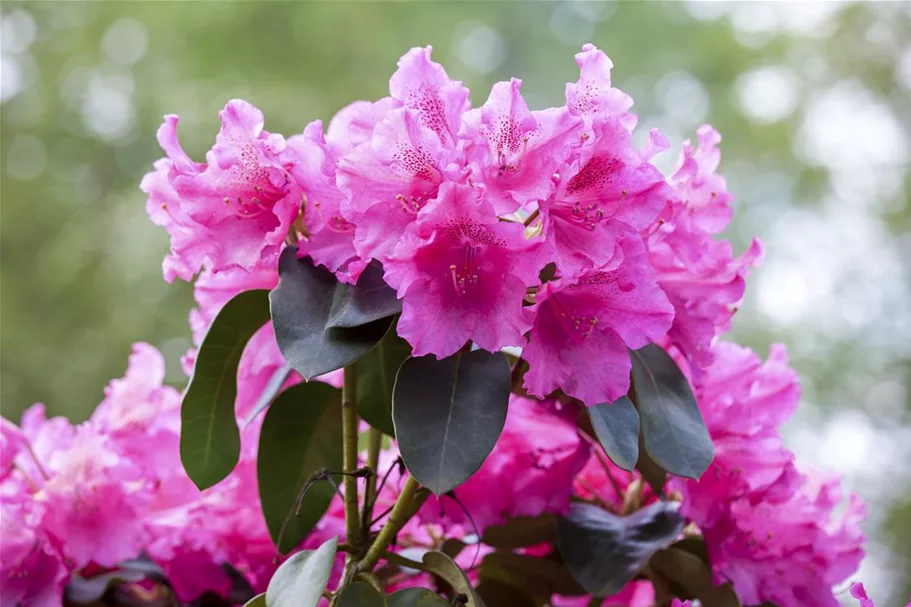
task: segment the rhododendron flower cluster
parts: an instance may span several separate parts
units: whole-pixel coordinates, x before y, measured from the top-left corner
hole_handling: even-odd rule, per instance
[[[522,97],[520,79],[495,84],[483,106],[471,110],[468,90],[431,59],[431,48],[415,49],[404,55],[390,81],[390,96],[374,102],[355,102],[333,118],[326,133],[318,120],[287,140],[264,130],[263,114],[244,101],[231,101],[221,113],[221,130],[204,164],[191,162],[176,141],[177,117],[169,115],[159,131],[159,142],[167,155],[143,181],[150,216],[171,234],[171,253],[164,262],[165,278],[191,279],[195,273],[254,272],[273,266],[284,240],[297,243],[298,253],[331,270],[341,282],[355,282],[369,262],[382,262],[386,281],[403,301],[398,330],[418,355],[450,356],[469,341],[492,353],[508,346],[524,347],[529,369],[524,382],[529,393],[542,398],[558,388],[590,405],[612,401],[629,390],[629,349],[660,341],[702,367],[711,362],[711,340],[728,327],[733,308],[742,298],[746,273],[762,255],[758,243],[736,258],[727,242],[714,239],[731,218],[730,196],[717,169],[719,135],[708,126],[700,128],[698,148],[685,144],[679,168],[668,180],[649,161],[668,144],[656,130],[641,151],[633,145],[632,99],[610,84],[611,61],[589,44],[576,57],[581,77],[566,87],[566,104],[532,112]]]
[[[193,281],[196,306],[188,318],[194,346],[181,360],[191,385],[184,394],[164,384],[164,358],[148,343],[134,346],[125,377],[112,381],[91,419],[76,426],[33,405],[18,424],[2,419],[0,449],[3,542],[0,566],[4,605],[115,604],[104,591],[81,600],[108,573],[125,603],[241,603],[264,591],[266,605],[285,607],[269,582],[303,569],[298,558],[327,559],[324,578],[303,580],[318,591],[308,606],[336,604],[355,578],[389,593],[415,587],[450,593],[453,604],[665,607],[719,604],[833,607],[863,558],[865,504],[855,495],[843,506],[839,480],[795,460],[779,430],[797,407],[801,390],[782,346],[774,345],[766,362],[749,350],[721,340],[744,293],[746,276],[764,254],[757,240],[738,256],[720,235],[731,219],[731,196],[719,171],[721,136],[707,124],[683,145],[676,170],[664,177],[651,160],[670,146],[656,129],[640,149],[633,144],[633,100],[610,83],[611,61],[588,44],[575,56],[580,72],[560,107],[532,111],[522,97],[520,79],[496,83],[482,106],[472,109],[468,90],[432,60],[429,46],[403,55],[384,99],[357,102],[287,138],[266,130],[263,113],[245,101],[230,101],[221,113],[221,128],[203,163],[187,157],[177,139],[178,117],[168,115],[157,136],[166,155],[142,181],[150,219],[170,233],[171,249],[163,264],[164,279]],[[291,436],[280,446],[264,441],[280,399],[298,394],[301,415],[324,406],[341,428],[315,421],[316,437]],[[221,477],[201,479],[187,460],[188,429],[204,416],[203,454],[229,463]],[[306,336],[305,353],[341,362],[313,381],[283,343]],[[289,552],[278,549],[319,488],[333,487]],[[285,450],[294,468],[278,499],[267,492],[276,471],[259,465]],[[678,469],[650,453],[649,440],[663,431],[690,463]],[[240,326],[263,310],[233,309],[239,295],[270,291],[271,307],[256,325]],[[280,319],[291,280],[307,316]],[[427,378],[407,373],[416,360],[440,365]],[[873,605],[857,583],[850,590],[863,607]],[[414,406],[427,427],[407,423]],[[654,402],[672,412],[656,418]]]

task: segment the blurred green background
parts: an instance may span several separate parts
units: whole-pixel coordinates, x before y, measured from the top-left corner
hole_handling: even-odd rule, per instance
[[[869,498],[870,552],[860,576],[880,606],[903,605],[911,590],[911,212],[908,202],[911,110],[911,3],[852,3],[464,2],[455,3],[115,2],[2,2],[0,241],[0,356],[3,415],[14,420],[33,402],[45,402],[50,412],[82,421],[101,399],[105,382],[122,374],[132,341],[149,341],[166,352],[171,383],[183,384],[178,359],[190,344],[186,320],[192,297],[187,284],[164,284],[159,266],[167,247],[167,235],[147,221],[138,181],[160,154],[153,135],[164,113],[179,113],[182,143],[190,154],[201,159],[218,129],[217,112],[229,98],[246,98],[265,112],[268,130],[291,135],[353,100],[383,97],[397,58],[412,46],[433,44],[435,58],[473,90],[473,103],[482,104],[492,83],[516,75],[532,108],[562,103],[563,84],[578,77],[572,54],[591,40],[615,61],[614,83],[634,96],[642,135],[651,127],[661,127],[675,148],[707,120],[724,134],[722,168],[737,199],[737,219],[727,234],[740,250],[756,234],[767,244],[767,261],[751,278],[751,288],[735,323],[735,338],[765,353],[770,340],[786,342],[804,383],[802,410],[787,428],[791,446],[810,464],[845,475],[847,486]],[[670,171],[676,151],[660,161]]]

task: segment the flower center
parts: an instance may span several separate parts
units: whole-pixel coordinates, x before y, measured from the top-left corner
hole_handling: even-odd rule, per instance
[[[469,246],[467,249],[464,264],[460,267],[455,264],[450,265],[450,274],[455,291],[460,295],[464,295],[478,283],[478,277],[477,268],[472,261],[474,256],[473,247]]]
[[[552,303],[555,309],[557,319],[564,331],[574,339],[577,343],[585,340],[592,334],[599,321],[596,317],[592,316],[578,315],[568,312],[561,303],[557,295],[551,295],[548,301]]]

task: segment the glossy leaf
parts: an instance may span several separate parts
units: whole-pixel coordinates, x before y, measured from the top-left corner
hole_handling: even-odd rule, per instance
[[[488,526],[484,531],[481,542],[498,550],[509,550],[552,542],[556,536],[556,518],[548,513],[537,517],[521,516],[510,518],[503,525]]]
[[[293,555],[280,566],[273,575],[268,585],[266,593],[266,603],[268,607],[317,607],[327,584],[334,563],[337,546],[337,537],[324,542],[316,551],[302,551]]]
[[[656,495],[662,495],[664,486],[667,480],[667,472],[651,459],[646,448],[645,449],[642,435],[640,433],[639,440],[639,453],[636,468],[652,489]]]
[[[600,597],[612,595],[622,589],[647,563],[652,554],[671,543],[683,528],[684,520],[678,511],[679,505],[674,502],[658,501],[626,517],[620,517],[592,504],[572,502],[568,516],[558,519],[557,528],[558,546],[568,569],[587,592]]]
[[[300,516],[295,516],[294,511],[299,494],[312,474],[321,469],[340,470],[342,463],[342,436],[340,406],[340,391],[327,384],[313,382],[295,385],[280,394],[266,414],[260,434],[257,473],[262,509],[272,540],[277,543],[283,524],[285,528],[278,550],[283,553],[290,551],[305,537],[325,512],[336,492],[329,482],[312,482],[300,504]]]
[[[319,375],[341,368],[361,357],[377,344],[391,325],[392,317],[384,318],[356,328],[326,328],[338,283],[334,275],[325,268],[314,266],[309,258],[298,259],[296,249],[289,246],[282,252],[279,263],[279,284],[269,295],[272,318],[277,342],[282,353],[291,366],[308,380]]]
[[[408,588],[394,592],[388,599],[388,607],[449,607],[450,603],[438,595],[424,588]]]
[[[484,566],[496,565],[499,569],[508,571],[516,574],[513,579],[520,580],[535,580],[536,584],[540,584],[547,588],[547,593],[568,596],[578,596],[586,594],[586,590],[574,579],[573,575],[564,563],[555,559],[503,551],[499,551],[487,555],[484,559]]]
[[[632,368],[635,390],[635,396],[641,422],[645,448],[652,459],[663,469],[675,475],[698,479],[709,465],[714,457],[714,446],[700,413],[690,385],[672,358],[659,346],[652,344],[635,351],[631,351]]]
[[[391,436],[395,437],[392,417],[392,398],[396,375],[401,364],[411,353],[411,346],[396,333],[396,327],[394,323],[380,342],[358,361],[358,414],[372,426]]]
[[[247,602],[245,603],[243,607],[267,607],[266,597],[266,593],[262,593],[255,596]]]
[[[683,599],[698,599],[703,607],[740,607],[740,601],[730,584],[719,586],[714,586],[711,568],[697,556],[683,550],[671,547],[657,552],[650,558],[649,565],[654,571],[670,581],[675,589],[683,590],[677,594]]]
[[[393,398],[393,417],[399,449],[407,467],[416,480],[439,496],[459,486],[479,469],[495,445],[505,424],[510,388],[510,369],[505,355],[479,351],[462,352],[441,361],[431,356],[407,359],[401,366],[397,375]]]
[[[385,597],[366,582],[356,581],[343,587],[339,595],[336,605],[338,607],[386,607]]]
[[[355,285],[339,283],[335,290],[328,318],[326,324],[326,328],[349,328],[361,326],[400,313],[402,309],[402,302],[397,297],[395,291],[384,282],[382,266],[375,262],[366,267]]]
[[[593,429],[600,444],[611,461],[624,470],[633,471],[639,455],[638,437],[639,433],[639,416],[632,402],[628,396],[624,396],[614,402],[595,405],[587,408]]]
[[[269,406],[278,394],[285,382],[294,370],[290,366],[284,365],[275,371],[268,381],[254,406],[244,421],[244,428],[248,425],[263,411]]]
[[[497,580],[482,580],[478,586],[476,591],[488,607],[536,607],[536,602],[521,589],[514,585]]]
[[[463,604],[467,607],[485,607],[483,602],[476,593],[466,575],[458,565],[449,557],[442,552],[430,551],[423,556],[422,562],[427,570],[447,582],[456,593],[465,595],[467,601]]]
[[[188,475],[201,490],[207,488],[227,477],[239,461],[240,437],[235,414],[235,401],[237,393],[237,369],[244,347],[252,335],[269,320],[268,292],[264,290],[253,290],[239,293],[222,308],[210,326],[197,353],[193,373],[182,402],[180,448],[181,461]]]

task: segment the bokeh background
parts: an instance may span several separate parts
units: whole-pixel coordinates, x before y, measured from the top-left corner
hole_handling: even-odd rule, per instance
[[[14,420],[33,402],[45,402],[50,412],[82,421],[101,399],[105,382],[122,374],[132,341],[149,341],[167,354],[170,383],[183,385],[178,359],[190,344],[186,319],[192,296],[186,284],[165,284],[159,266],[167,247],[167,235],[147,221],[138,181],[160,154],[153,135],[164,113],[179,113],[182,143],[191,155],[201,159],[218,129],[217,112],[229,98],[246,98],[265,112],[268,130],[291,135],[353,100],[383,97],[397,58],[411,46],[433,44],[435,58],[473,90],[473,103],[482,104],[492,82],[517,75],[532,109],[562,103],[564,83],[578,77],[572,54],[590,40],[613,57],[615,85],[634,95],[641,133],[658,126],[676,147],[707,120],[724,134],[722,170],[737,197],[735,221],[727,235],[741,251],[754,234],[767,244],[767,261],[752,277],[748,295],[735,321],[734,338],[765,353],[771,340],[785,342],[803,379],[804,397],[800,412],[787,428],[791,446],[811,464],[845,475],[847,487],[870,500],[869,555],[860,576],[880,606],[903,605],[911,591],[911,221],[909,164],[911,128],[911,3],[490,2],[480,3],[91,2],[12,2],[2,3],[0,144],[0,360],[3,415]],[[671,170],[677,152],[664,154],[663,168]]]

